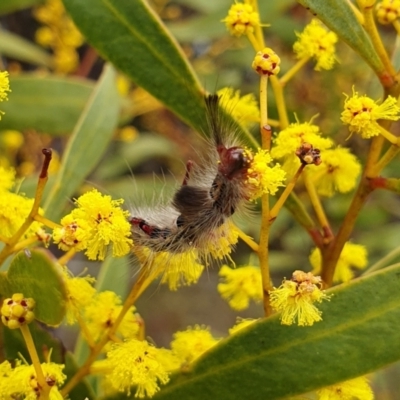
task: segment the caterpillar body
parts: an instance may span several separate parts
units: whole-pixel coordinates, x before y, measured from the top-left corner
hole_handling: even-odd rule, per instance
[[[221,240],[229,238],[232,225],[230,218],[235,212],[243,206],[247,197],[247,172],[252,160],[251,153],[235,143],[235,131],[234,124],[226,119],[219,109],[219,97],[215,95],[210,95],[205,98],[207,114],[207,124],[211,140],[209,153],[203,165],[196,165],[190,161],[187,163],[186,174],[182,184],[173,197],[169,205],[162,206],[157,209],[139,209],[132,212],[130,222],[132,226],[132,235],[135,249],[147,248],[147,253],[155,254],[162,252],[168,253],[172,256],[188,252],[195,251],[197,260],[206,264],[210,254],[210,248],[218,247]],[[218,248],[210,255],[215,258]]]

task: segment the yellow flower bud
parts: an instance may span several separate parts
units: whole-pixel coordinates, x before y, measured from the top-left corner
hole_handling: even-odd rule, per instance
[[[33,311],[32,311],[35,305],[35,301],[31,298],[24,298],[24,295],[20,293],[14,293],[11,298],[5,299],[1,308],[1,319],[4,325],[6,325],[10,329],[15,329],[20,327],[33,321],[35,317]]]
[[[389,24],[393,22],[400,17],[400,0],[384,0],[378,3],[377,3],[375,11],[376,11],[376,16],[379,23],[384,24]]]
[[[280,70],[280,58],[271,48],[265,48],[261,51],[257,52],[257,53],[252,64],[252,68],[261,75],[277,75]]]

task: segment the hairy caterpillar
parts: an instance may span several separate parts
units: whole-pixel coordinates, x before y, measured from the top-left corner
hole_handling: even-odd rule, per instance
[[[209,257],[221,258],[227,254],[219,254],[218,247],[222,241],[228,240],[232,233],[232,225],[230,218],[245,202],[248,197],[248,170],[252,161],[252,156],[250,152],[235,142],[235,130],[234,123],[229,121],[219,110],[219,97],[215,95],[210,95],[205,98],[207,114],[207,125],[209,130],[210,144],[207,165],[196,165],[190,160],[187,164],[185,177],[181,186],[176,192],[170,204],[156,208],[140,209],[132,211],[130,220],[132,227],[132,234],[135,250],[146,248],[146,257],[160,253],[168,253],[171,257],[189,252],[195,252],[195,257],[198,261],[207,263]]]

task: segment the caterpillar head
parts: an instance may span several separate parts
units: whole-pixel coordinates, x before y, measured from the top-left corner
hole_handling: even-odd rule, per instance
[[[230,180],[237,178],[242,178],[246,174],[249,167],[252,161],[252,158],[250,153],[241,147],[233,147],[227,148],[223,146],[218,146],[217,149],[220,159],[219,163],[218,170],[223,176]]]

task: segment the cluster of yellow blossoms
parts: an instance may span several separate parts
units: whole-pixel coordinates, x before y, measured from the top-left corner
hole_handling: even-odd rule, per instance
[[[36,19],[44,25],[36,31],[36,40],[39,44],[52,50],[54,54],[54,65],[55,71],[62,73],[69,73],[74,71],[79,64],[79,57],[76,49],[83,44],[83,37],[67,14],[61,0],[46,0],[43,5],[37,7],[34,12]]]
[[[107,246],[112,244],[113,252],[113,257],[119,257],[129,253],[132,242],[131,238],[130,225],[127,219],[129,213],[119,208],[124,200],[112,200],[110,196],[103,196],[96,190],[92,190],[79,197],[75,202],[76,208],[61,220],[62,228],[55,229],[53,233],[53,238],[62,250],[67,251],[72,248],[77,251],[86,250],[85,254],[91,260],[97,259],[102,260],[105,258]]]
[[[397,104],[397,100],[393,96],[389,96],[380,105],[372,99],[365,95],[361,96],[353,89],[353,93],[352,97],[346,96],[344,107],[341,117],[342,122],[348,125],[350,132],[360,134],[362,138],[368,139],[380,134],[386,137],[388,132],[380,125],[378,124],[378,120],[389,120],[396,121],[400,119],[400,108]]]
[[[8,93],[11,91],[9,85],[8,72],[6,71],[0,71],[0,102],[5,101],[8,99]],[[0,109],[0,120],[3,113]]]
[[[328,70],[332,68],[335,62],[335,45],[338,40],[337,35],[333,32],[326,30],[320,21],[314,18],[306,27],[302,33],[296,33],[298,40],[294,44],[293,49],[298,59],[304,59],[315,58],[317,61],[315,68],[318,71],[322,69]]]
[[[0,222],[0,235],[8,239],[18,232],[19,229],[25,221],[31,211],[34,200],[26,197],[22,194],[18,194],[11,191],[15,184],[15,170],[12,168],[5,168],[0,166]],[[44,237],[42,229],[42,225],[38,222],[33,222],[23,234],[24,239],[37,235],[37,239],[47,241],[48,237]],[[39,213],[43,215],[43,210],[39,209]]]
[[[0,397],[3,399],[19,398],[32,399],[37,399],[41,393],[36,371],[33,365],[27,365],[17,361],[14,367],[7,361],[5,361],[0,364]],[[67,376],[63,373],[64,365],[57,364],[50,362],[41,364],[45,380],[50,387],[49,399],[54,400],[62,400],[63,398],[58,389],[64,382]]]
[[[321,290],[322,282],[321,278],[310,273],[306,273],[301,271],[294,271],[291,280],[284,281],[280,287],[270,292],[270,298],[272,307],[276,310],[281,312],[281,322],[285,325],[292,325],[296,319],[299,326],[313,325],[314,323],[322,320],[321,311],[312,303],[330,299],[325,292]]]

